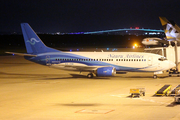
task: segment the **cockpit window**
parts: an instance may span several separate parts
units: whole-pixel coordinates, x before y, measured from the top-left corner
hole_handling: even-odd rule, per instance
[[[157,60],[162,61],[164,61],[168,59],[166,57],[162,57]]]

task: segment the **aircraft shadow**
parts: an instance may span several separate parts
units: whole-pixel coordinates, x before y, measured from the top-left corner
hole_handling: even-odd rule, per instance
[[[99,77],[87,78],[87,76],[85,75],[72,74],[68,74],[72,76],[70,77],[64,77],[50,78],[46,78],[42,80],[53,80],[51,79],[55,80],[58,79],[56,80],[61,79],[77,79],[81,78],[85,79],[85,78],[89,80],[96,79],[100,79],[107,80],[111,78],[105,77]]]
[[[87,78],[87,76],[85,75],[73,74],[69,74],[69,76],[65,77],[62,76],[61,78],[61,74],[24,74],[14,73],[10,73],[0,72],[0,78],[7,79],[11,79],[9,78],[16,79],[22,78],[26,79],[37,80],[53,80],[68,79],[77,79],[81,78],[85,79],[85,78],[90,80],[91,79],[102,79],[107,80],[111,78],[106,77],[99,77]],[[54,77],[54,76],[58,76],[59,77]],[[7,76],[8,74],[8,78]],[[4,75],[6,76],[3,76]]]
[[[123,78],[154,78],[151,76],[126,76]],[[167,78],[169,76],[160,76],[156,79],[161,78]]]
[[[88,107],[89,106],[101,106],[101,104],[99,104],[93,103],[95,104],[91,103],[72,103],[70,104],[58,104],[56,105],[64,106],[68,106],[75,107],[84,106]]]
[[[87,78],[87,76],[82,74],[71,74],[64,76],[63,76],[60,74],[28,74],[14,73],[10,73],[0,72],[0,78],[7,79],[12,78],[14,79],[18,78],[16,79],[21,78],[29,79],[38,80],[51,80],[66,79],[74,79],[78,78],[79,80],[79,78],[86,79],[84,78],[89,79],[102,79],[107,80],[115,78],[149,78],[153,79],[152,78],[151,76],[127,76],[129,75],[124,76],[120,76],[104,77],[99,77]],[[163,79],[169,77],[167,76],[162,76],[158,77],[158,79]],[[144,80],[142,79],[141,79],[139,80]],[[8,74],[8,78],[7,76]],[[6,76],[3,76],[4,75]]]

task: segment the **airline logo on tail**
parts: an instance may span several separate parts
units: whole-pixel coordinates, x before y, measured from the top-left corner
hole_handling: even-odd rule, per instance
[[[180,37],[180,27],[179,29],[178,25],[171,21],[172,22],[168,21],[165,17],[159,17],[162,25],[164,29],[167,39],[175,39],[173,38],[179,39]]]
[[[36,45],[34,44],[41,41],[36,40],[35,38],[34,38],[30,38],[32,39],[25,41],[28,42],[32,45]]]

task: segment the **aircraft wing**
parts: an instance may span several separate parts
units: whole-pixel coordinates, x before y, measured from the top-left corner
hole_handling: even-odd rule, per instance
[[[36,57],[38,55],[26,54],[22,53],[10,52],[6,52],[4,53],[11,54],[21,56],[25,56]]]
[[[71,70],[84,71],[93,71],[99,69],[97,68],[106,67],[112,67],[110,66],[93,66],[79,65],[66,65],[62,64],[64,65],[58,64],[51,64],[50,66],[51,68],[62,69],[62,68],[67,70]]]

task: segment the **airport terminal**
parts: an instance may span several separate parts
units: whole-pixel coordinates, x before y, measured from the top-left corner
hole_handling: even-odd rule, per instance
[[[10,51],[6,53],[11,55],[1,55],[0,58],[0,77],[1,105],[0,109],[4,113],[0,115],[1,119],[5,119],[42,120],[46,119],[59,120],[82,119],[87,120],[92,119],[96,119],[100,120],[109,119],[117,120],[138,119],[155,120],[153,119],[164,120],[178,120],[180,116],[179,110],[180,106],[180,99],[179,66],[180,56],[179,58],[180,49],[178,45],[180,32],[177,25],[172,25],[164,18],[159,19],[164,21],[162,24],[167,32],[165,32],[167,39],[162,39],[152,38],[154,43],[165,41],[168,41],[168,47],[142,48],[145,52],[139,51],[133,51],[139,49],[138,47],[134,49],[132,47],[130,52],[125,48],[120,48],[114,51],[103,50],[90,52],[72,51],[64,52],[45,46],[43,43],[30,28],[28,24],[22,23],[21,25],[27,53],[14,52]],[[145,40],[149,43],[149,38]]]

